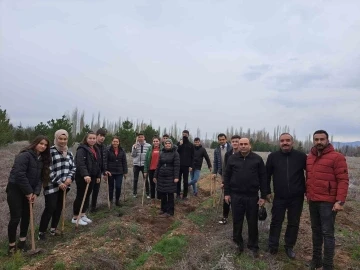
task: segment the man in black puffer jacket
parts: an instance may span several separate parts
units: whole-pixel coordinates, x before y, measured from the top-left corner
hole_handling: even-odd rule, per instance
[[[188,187],[188,183],[189,171],[193,171],[192,170],[194,155],[194,146],[189,140],[189,131],[185,129],[182,133],[182,139],[178,144],[178,148],[177,150],[179,154],[180,158],[180,167],[179,180],[177,184],[177,199],[180,199],[182,176],[183,178],[183,200],[187,200]]]
[[[255,258],[259,257],[258,249],[259,250],[258,242],[259,238],[258,231],[258,214],[259,206],[265,205],[265,200],[267,193],[267,186],[266,171],[264,162],[260,156],[252,152],[250,142],[248,138],[243,138],[239,140],[240,152],[230,156],[227,162],[224,177],[224,190],[225,200],[227,203],[231,202],[231,205],[233,217],[233,240],[238,246],[240,254],[242,253],[244,248],[242,232],[244,217],[246,215],[248,226],[248,242],[247,247],[252,251]],[[258,197],[259,189],[261,192],[261,198]]]
[[[160,215],[163,217],[169,217],[174,215],[174,194],[177,189],[176,183],[179,181],[180,161],[179,155],[173,147],[173,142],[169,139],[167,139],[164,144],[165,146],[161,152],[157,168],[155,172],[153,181],[157,184],[157,190],[161,195],[161,208]]]
[[[301,213],[302,213],[305,190],[305,180],[304,171],[306,168],[306,154],[293,149],[293,137],[288,133],[282,133],[279,139],[280,150],[269,155],[266,163],[268,186],[268,200],[271,200],[271,180],[273,180],[274,192],[275,196],[272,209],[272,219],[270,227],[269,240],[269,253],[274,254],[278,253],[279,240],[283,221],[287,209],[287,227],[285,235],[285,252],[289,258],[294,259],[295,255],[293,248],[296,242],[299,228]]]
[[[194,140],[194,161],[190,175],[191,175],[191,181],[189,182],[189,186],[193,186],[194,197],[195,195],[196,197],[198,192],[197,189],[197,183],[200,177],[200,174],[203,162],[203,159],[205,159],[209,169],[211,173],[212,169],[212,168],[210,160],[207,152],[205,148],[203,147],[202,146],[200,142],[200,138],[196,137]]]

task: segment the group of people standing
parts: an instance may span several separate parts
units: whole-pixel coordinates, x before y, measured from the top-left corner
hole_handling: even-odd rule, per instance
[[[285,252],[289,258],[295,259],[294,247],[297,239],[304,198],[308,201],[311,220],[313,247],[313,258],[309,265],[311,269],[333,269],[333,263],[335,243],[334,232],[335,217],[338,211],[343,210],[348,188],[348,173],[345,157],[336,151],[329,142],[327,132],[321,129],[313,133],[314,146],[308,155],[294,149],[292,136],[288,133],[282,133],[279,139],[280,150],[269,154],[266,165],[260,156],[251,151],[250,139],[234,135],[229,143],[225,134],[218,134],[218,146],[214,151],[213,167],[206,151],[202,146],[199,138],[195,138],[193,144],[189,140],[189,130],[184,130],[180,141],[176,146],[166,133],[163,137],[153,136],[152,144],[146,143],[144,133],[138,133],[136,143],[132,146],[131,155],[133,159],[133,197],[137,197],[139,173],[143,173],[147,199],[161,199],[160,217],[170,217],[174,215],[175,200],[187,200],[189,185],[193,187],[194,197],[198,195],[197,184],[204,158],[215,179],[218,173],[222,180],[222,186],[224,193],[223,216],[219,223],[227,224],[231,205],[233,225],[233,238],[241,254],[244,249],[244,241],[242,237],[243,221],[246,216],[248,227],[248,238],[247,247],[252,251],[255,258],[259,257],[258,234],[258,219],[259,207],[263,207],[266,201],[272,202],[272,216],[268,244],[269,254],[277,254],[282,224],[286,213],[288,221],[285,236]],[[75,158],[67,148],[68,134],[66,130],[58,130],[55,134],[54,145],[50,147],[50,142],[45,136],[39,136],[15,158],[6,190],[10,214],[10,221],[8,226],[9,254],[13,254],[18,249],[23,250],[27,248],[25,243],[29,222],[29,204],[35,202],[43,186],[45,201],[45,208],[42,214],[39,229],[38,239],[45,240],[48,227],[51,219],[50,235],[60,234],[57,229],[63,209],[63,203],[72,183],[76,181],[76,196],[73,206],[73,218],[70,222],[85,226],[93,221],[85,214],[89,211],[95,212],[102,178],[109,183],[109,202],[113,203],[115,189],[115,205],[120,206],[122,180],[127,177],[128,169],[125,150],[120,146],[120,139],[114,136],[109,147],[104,146],[106,130],[100,128],[96,133],[88,132],[77,149]],[[16,245],[16,232],[20,222],[20,237]],[[273,194],[270,188],[273,182]]]
[[[313,147],[308,155],[293,148],[294,140],[290,133],[282,133],[279,139],[280,150],[269,154],[265,165],[263,159],[251,150],[250,140],[236,135],[231,138],[231,144],[227,143],[225,134],[218,134],[219,145],[214,153],[214,178],[219,173],[222,177],[222,185],[224,189],[224,197],[223,218],[218,222],[226,225],[231,205],[233,222],[233,241],[237,244],[240,255],[244,250],[244,241],[242,237],[243,220],[246,216],[248,227],[248,239],[247,246],[251,251],[255,258],[259,258],[258,231],[259,207],[263,207],[266,202],[272,202],[270,230],[268,240],[268,252],[273,255],[278,253],[280,235],[284,218],[287,212],[287,225],[285,235],[285,253],[290,259],[294,259],[296,255],[294,249],[297,240],[304,199],[308,202],[311,222],[313,255],[308,265],[310,269],[316,269],[321,267],[325,270],[334,269],[335,240],[334,233],[335,218],[338,212],[343,210],[347,194],[349,182],[348,171],[345,156],[335,151],[328,138],[328,133],[324,130],[316,130],[313,135]],[[271,182],[273,187],[273,193],[271,187]]]
[[[87,225],[93,222],[85,213],[97,211],[97,202],[102,178],[107,181],[109,189],[108,199],[111,204],[115,201],[115,206],[120,206],[120,198],[123,179],[127,177],[128,168],[125,150],[120,145],[120,139],[114,136],[109,147],[104,145],[106,130],[101,128],[95,133],[91,131],[87,133],[77,148],[75,158],[68,148],[69,133],[62,129],[55,132],[54,143],[51,147],[49,140],[44,136],[38,136],[24,149],[17,155],[10,173],[8,184],[6,190],[8,203],[10,211],[10,220],[8,227],[9,248],[7,253],[12,254],[17,250],[27,250],[26,239],[30,218],[30,203],[33,204],[43,188],[45,207],[42,214],[39,227],[38,240],[46,240],[47,231],[51,220],[49,233],[53,236],[62,234],[58,227],[63,209],[64,201],[72,183],[76,182],[76,197],[73,204],[73,215],[71,222],[77,225]],[[191,173],[191,184],[194,188],[194,194],[197,195],[196,184],[199,178],[202,161],[196,153],[201,147],[199,138],[195,139],[195,147],[188,140],[189,132],[185,130],[182,139],[176,147],[165,133],[161,143],[158,135],[154,137],[151,145],[146,143],[144,134],[138,132],[136,143],[132,146],[133,170],[134,174],[133,189],[133,194],[136,199],[139,174],[142,172],[145,182],[147,198],[152,199],[156,197],[161,200],[160,217],[170,217],[174,215],[174,192],[180,200],[181,182],[182,175],[184,180],[184,188],[183,199],[187,199],[188,179],[189,170]],[[204,148],[198,153],[205,156],[210,167],[210,160]],[[16,245],[16,232],[20,222],[20,236]]]

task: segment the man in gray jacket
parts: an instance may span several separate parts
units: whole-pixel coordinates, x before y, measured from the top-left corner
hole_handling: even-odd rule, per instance
[[[133,193],[133,197],[136,198],[137,196],[137,189],[139,174],[141,170],[142,173],[144,178],[145,178],[146,194],[148,199],[150,199],[149,192],[149,184],[148,179],[144,177],[144,169],[145,157],[148,150],[151,145],[147,143],[146,143],[144,134],[140,132],[140,133],[137,134],[137,139],[136,143],[132,146],[132,151],[131,155],[133,158],[133,166],[134,178]]]

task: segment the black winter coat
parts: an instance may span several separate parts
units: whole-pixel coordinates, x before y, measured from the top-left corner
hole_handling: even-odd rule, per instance
[[[207,152],[206,149],[201,146],[203,145],[198,145],[200,146],[194,146],[194,160],[192,168],[195,170],[201,170],[201,168],[203,163],[203,159],[204,157],[207,163],[209,169],[210,167],[211,169],[211,163]]]
[[[267,175],[268,193],[271,194],[271,179],[273,182],[275,197],[282,198],[303,197],[305,192],[305,177],[304,172],[306,169],[306,165],[307,155],[299,151],[293,149],[288,153],[283,153],[281,150],[276,152],[269,154],[266,165]]]
[[[105,169],[107,166],[107,155],[106,155],[108,147],[104,144],[99,144],[97,143],[96,145],[99,151],[101,158],[98,158],[98,161],[101,172],[102,173],[104,174],[105,173]]]
[[[177,190],[177,183],[174,182],[174,179],[179,179],[180,163],[180,158],[178,153],[174,148],[167,150],[164,148],[161,152],[157,168],[153,177],[157,179],[157,188],[158,192],[167,193],[175,193]]]
[[[267,185],[266,170],[264,162],[262,158],[258,155],[252,152],[251,152],[245,157],[240,154],[242,153],[236,153],[232,155],[228,158],[224,176],[224,195],[230,195],[231,193],[242,194],[249,196],[258,196],[259,189],[261,192],[261,198],[265,198],[267,194]]]
[[[42,182],[41,177],[43,166],[43,162],[40,156],[39,156],[32,150],[27,150],[22,152],[16,156],[14,164],[11,170],[9,178],[9,182],[17,185],[26,196],[32,193],[39,195],[41,191]]]
[[[94,156],[90,149],[90,147],[84,144],[80,144],[77,149],[75,161],[76,165],[76,173],[75,177],[78,178],[83,178],[86,176],[94,177],[99,178],[101,177],[101,171],[99,161],[100,158],[101,160],[101,155],[99,150],[95,145],[94,148],[97,154],[97,158],[96,160]]]
[[[119,174],[127,174],[128,172],[126,154],[123,148],[119,147],[119,151],[117,156],[115,155],[114,148],[111,146],[107,149],[106,154],[106,158],[107,162],[106,164],[105,171],[109,171],[110,173],[114,175]]]
[[[194,157],[194,146],[187,138],[186,142],[185,139],[183,143],[181,146],[179,142],[178,144],[178,148],[177,150],[179,154],[180,158],[180,165],[183,166],[193,167]]]

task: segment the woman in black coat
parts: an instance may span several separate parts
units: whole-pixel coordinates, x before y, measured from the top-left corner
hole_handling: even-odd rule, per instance
[[[174,215],[174,194],[177,190],[177,184],[179,175],[180,167],[180,158],[178,152],[174,150],[172,141],[168,138],[165,142],[165,146],[161,152],[157,168],[154,177],[153,181],[157,184],[157,190],[161,195],[161,208],[160,215],[163,217],[169,217]]]
[[[14,164],[11,170],[6,190],[7,194],[7,200],[10,212],[10,220],[8,226],[8,231],[9,245],[8,254],[11,255],[18,249],[23,251],[27,248],[25,244],[30,218],[30,208],[29,204],[34,202],[41,191],[42,180],[46,183],[49,179],[49,168],[51,160],[50,153],[50,147],[49,140],[43,136],[37,136],[29,146],[24,149],[16,156]],[[19,223],[20,223],[20,237],[16,248],[16,234]]]
[[[114,188],[115,185],[115,200],[116,206],[120,206],[120,201],[119,203],[121,193],[121,189],[123,178],[124,177],[126,178],[128,171],[127,163],[126,154],[124,149],[120,147],[120,139],[115,136],[112,140],[112,144],[106,152],[106,157],[107,161],[106,165],[105,172],[108,176],[109,194],[109,199],[111,203],[113,202]]]
[[[96,134],[93,132],[88,132],[84,138],[82,143],[78,146],[75,159],[76,167],[75,182],[76,180],[77,192],[76,197],[73,206],[73,214],[72,223],[76,223],[79,216],[78,225],[86,225],[93,222],[85,214],[89,206],[89,199],[93,189],[95,183],[99,183],[101,179],[101,171],[100,166],[101,154],[99,150],[96,145]],[[81,213],[80,212],[81,204],[84,197],[85,196],[84,206]],[[85,195],[85,191],[88,183],[88,190],[86,196]]]

